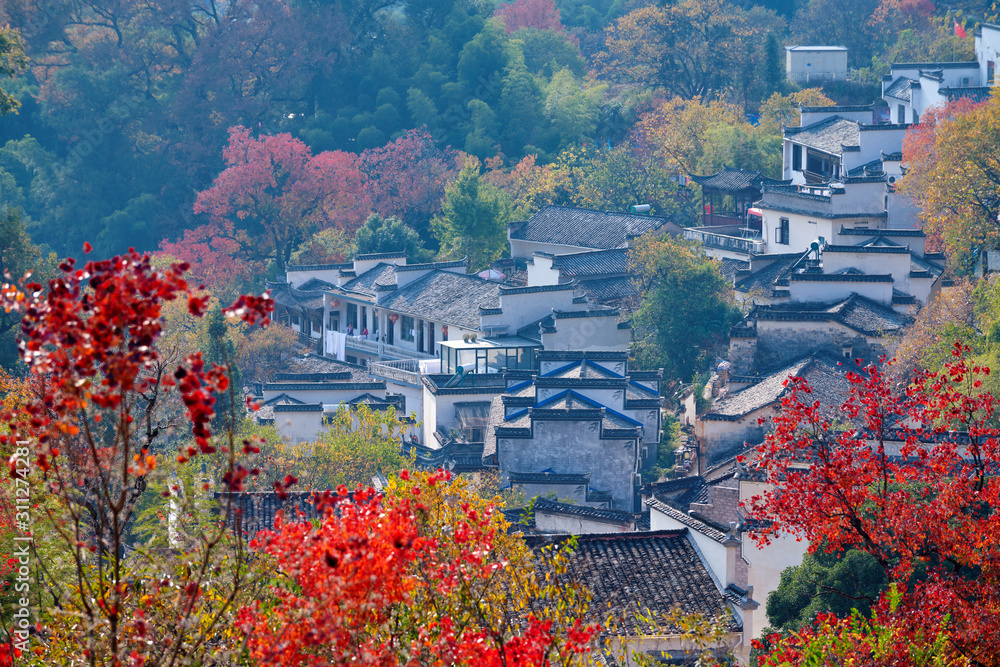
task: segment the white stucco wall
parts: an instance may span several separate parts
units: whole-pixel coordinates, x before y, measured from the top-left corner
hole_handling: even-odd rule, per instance
[[[796,540],[794,536],[783,535],[772,539],[771,545],[759,546],[755,543],[751,534],[744,533],[741,538],[743,558],[749,563],[748,572],[748,584],[754,587],[753,598],[761,604],[757,610],[745,612],[753,615],[752,630],[752,639],[760,639],[761,631],[767,626],[766,607],[767,598],[779,586],[781,573],[787,568],[801,564],[809,545],[805,542]],[[770,486],[764,483],[740,480],[740,502],[746,502],[754,496],[762,494]]]
[[[822,262],[824,273],[837,273],[845,269],[853,268],[870,275],[889,274],[893,276],[893,288],[909,294],[910,280],[910,254],[895,252],[891,253],[861,252],[822,252]]]
[[[989,81],[987,77],[988,67],[988,62],[993,61],[995,65],[994,78],[1000,70],[1000,48],[1000,26],[983,22],[981,26],[981,35],[975,37],[975,49],[979,67],[979,85],[986,86],[993,86],[996,81]]]
[[[873,300],[886,306],[891,306],[893,282],[857,282],[813,281],[797,280],[794,274],[791,278],[789,290],[791,302],[816,303],[837,301],[846,298],[855,293]]]
[[[274,424],[278,433],[292,445],[315,442],[323,427],[322,422],[323,413],[319,411],[303,412],[276,412],[274,414]]]
[[[534,255],[527,265],[527,286],[555,285],[559,283],[559,271],[552,269],[552,258],[541,255]]]
[[[786,73],[789,79],[801,84],[813,83],[824,80],[846,80],[847,68],[847,49],[843,47],[819,47],[797,46],[795,47],[786,47]]]
[[[629,532],[631,526],[589,519],[585,517],[565,514],[547,513],[536,509],[534,513],[536,530],[541,533],[560,533],[578,535],[587,534]]]
[[[542,334],[542,343],[545,350],[627,351],[631,340],[631,329],[618,329],[619,316],[609,317],[563,318],[556,320],[556,332]]]
[[[305,270],[290,270],[286,271],[286,279],[293,287],[297,287],[314,278],[320,280],[328,282],[335,285],[340,275],[340,269],[309,269]]]

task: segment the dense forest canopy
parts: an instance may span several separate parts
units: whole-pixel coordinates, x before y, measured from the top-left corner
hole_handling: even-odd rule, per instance
[[[736,120],[725,131],[707,126],[709,150],[699,150],[687,168],[704,171],[730,164],[774,172],[773,149],[781,128],[747,124],[774,95],[796,92],[784,77],[784,45],[799,43],[847,44],[857,81],[826,92],[832,100],[874,100],[880,76],[892,59],[969,58],[972,40],[953,36],[953,20],[972,25],[995,14],[994,6],[975,0],[951,6],[948,15],[928,0],[856,0],[849,13],[829,0],[683,0],[661,4],[635,0],[407,0],[8,0],[0,4],[0,25],[8,24],[23,38],[27,69],[1,86],[21,108],[0,120],[0,198],[6,207],[19,209],[33,243],[64,256],[90,240],[100,256],[211,236],[201,227],[221,220],[197,200],[229,165],[224,154],[233,127],[245,127],[249,137],[286,135],[341,171],[346,188],[363,193],[355,213],[314,218],[309,232],[334,226],[350,236],[370,212],[396,217],[416,229],[431,251],[441,244],[432,234],[430,220],[440,212],[444,191],[465,164],[464,154],[479,159],[489,181],[511,195],[516,216],[548,201],[620,210],[641,200],[684,224],[693,224],[693,197],[675,182],[676,169],[662,167],[663,155],[676,153],[649,131],[665,101],[733,105]],[[516,183],[542,180],[545,168],[563,180],[531,201],[520,200]],[[399,171],[416,164],[431,169],[433,178],[398,195]],[[280,244],[283,263],[304,249]]]

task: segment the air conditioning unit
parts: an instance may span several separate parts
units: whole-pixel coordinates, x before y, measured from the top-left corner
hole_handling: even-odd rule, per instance
[[[962,80],[962,85],[963,87],[967,87],[971,85],[971,79],[968,77],[963,77]]]

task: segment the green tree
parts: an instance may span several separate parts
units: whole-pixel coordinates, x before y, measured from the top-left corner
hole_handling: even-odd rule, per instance
[[[447,187],[441,213],[432,220],[432,231],[440,243],[442,255],[455,259],[467,257],[470,271],[478,271],[488,267],[491,263],[503,255],[507,244],[507,226],[512,217],[512,204],[509,195],[480,179],[480,166],[478,160],[470,159],[465,165],[454,182]]]
[[[570,69],[564,68],[555,74],[546,89],[545,113],[558,140],[559,147],[583,143],[594,136],[600,112],[600,105],[607,89],[607,85],[584,85],[575,77]]]
[[[774,628],[795,631],[811,625],[818,613],[833,613],[842,618],[850,615],[854,608],[866,616],[870,615],[872,607],[888,585],[884,570],[870,553],[854,549],[841,553],[829,553],[824,549],[817,549],[816,554],[806,554],[801,565],[786,568],[782,573],[778,588],[768,597],[766,609],[769,621]]]
[[[405,252],[409,261],[417,263],[430,261],[434,254],[425,248],[417,232],[395,216],[383,217],[377,213],[372,213],[356,233],[354,239],[355,249],[358,254],[396,252]]]
[[[31,272],[31,280],[43,284],[55,273],[55,256],[43,256],[38,248],[32,244],[19,210],[12,208],[0,208],[0,274],[9,275],[14,284],[23,286],[22,278],[27,272]],[[0,311],[0,366],[7,369],[13,368],[19,361],[16,338],[20,321],[20,314],[14,310]]]
[[[230,330],[222,310],[222,302],[216,301],[202,322],[200,347],[207,365],[214,364],[230,368],[230,383],[239,392],[243,387],[241,374],[239,368],[235,366],[236,354],[235,345],[230,335]],[[212,424],[218,431],[226,428],[244,406],[237,404],[231,405],[231,394],[227,392],[215,394],[215,417]]]
[[[734,302],[731,285],[719,272],[718,263],[708,258],[700,247],[692,243],[666,235],[658,236],[647,235],[639,239],[632,251],[631,263],[637,275],[636,282],[642,297],[632,321],[637,327],[637,342],[634,351],[637,362],[644,368],[664,367],[664,379],[689,382],[697,372],[706,368],[724,348],[730,327],[741,317]]]
[[[0,76],[13,78],[25,69],[27,65],[27,58],[24,51],[24,44],[21,38],[19,31],[8,26],[0,27]],[[18,110],[20,103],[14,96],[0,89],[0,115],[5,115]]]
[[[505,73],[499,104],[500,119],[503,119],[504,127],[500,137],[501,149],[507,158],[515,160],[523,156],[527,147],[535,142],[534,135],[542,116],[542,93],[537,81],[529,72],[520,53],[515,53],[511,58]]]
[[[341,405],[325,430],[314,443],[293,443],[291,447],[278,443],[266,444],[261,448],[266,462],[261,472],[266,482],[283,479],[289,473],[299,480],[298,486],[303,490],[336,489],[340,484],[352,489],[359,485],[370,486],[372,477],[379,473],[390,476],[401,470],[405,462],[402,453],[404,432],[409,424],[392,408],[385,410],[373,410],[364,404],[355,409]]]

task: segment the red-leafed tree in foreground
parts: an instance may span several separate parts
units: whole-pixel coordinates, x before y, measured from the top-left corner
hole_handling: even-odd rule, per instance
[[[324,516],[318,526],[309,522],[281,523],[275,532],[261,534],[254,545],[274,559],[275,583],[274,600],[243,609],[241,627],[247,634],[251,657],[257,664],[287,667],[306,665],[489,665],[580,665],[588,656],[596,628],[578,620],[586,610],[587,595],[566,579],[566,552],[554,550],[533,558],[518,535],[508,535],[508,524],[490,502],[471,493],[464,481],[441,471],[434,473],[403,473],[384,497],[370,490],[349,494],[341,486],[336,497],[328,493],[316,500]]]
[[[21,654],[19,664],[157,665],[226,664],[240,653],[241,645],[220,647],[218,637],[231,623],[248,578],[244,544],[225,530],[226,506],[218,519],[171,541],[166,549],[148,550],[130,533],[150,476],[160,463],[210,456],[228,488],[237,490],[248,473],[236,459],[254,448],[248,441],[239,453],[232,437],[216,437],[208,430],[217,409],[213,394],[228,396],[228,367],[206,365],[199,352],[182,356],[161,346],[164,304],[183,299],[192,315],[203,316],[208,299],[192,290],[182,277],[188,266],[178,263],[161,272],[153,269],[149,256],[133,253],[79,267],[69,258],[60,265],[61,274],[47,285],[28,284],[24,294],[7,285],[0,296],[3,307],[22,311],[20,348],[29,371],[29,396],[3,411],[3,444],[15,453],[9,462],[18,490],[17,530],[22,539],[31,535],[31,554],[20,560],[30,592],[30,614],[39,631],[29,640],[24,622],[15,626],[14,645]],[[242,297],[229,312],[251,323],[266,323],[270,306],[267,297]],[[176,526],[193,511],[192,498],[175,485],[164,490]]]
[[[982,389],[982,378],[991,372],[964,359],[967,350],[956,343],[953,360],[939,373],[920,372],[910,386],[899,386],[874,365],[849,376],[852,387],[849,397],[836,414],[823,410],[802,378],[789,379],[791,391],[774,423],[775,429],[754,457],[774,489],[748,503],[752,515],[772,522],[760,537],[764,540],[777,533],[792,533],[810,541],[811,548],[860,549],[870,554],[884,568],[891,587],[876,606],[877,621],[821,618],[816,627],[781,641],[768,659],[770,664],[798,664],[811,654],[820,666],[850,655],[861,664],[931,664],[931,655],[945,663],[1000,665],[1000,510],[1000,431],[997,427],[996,398]]]

